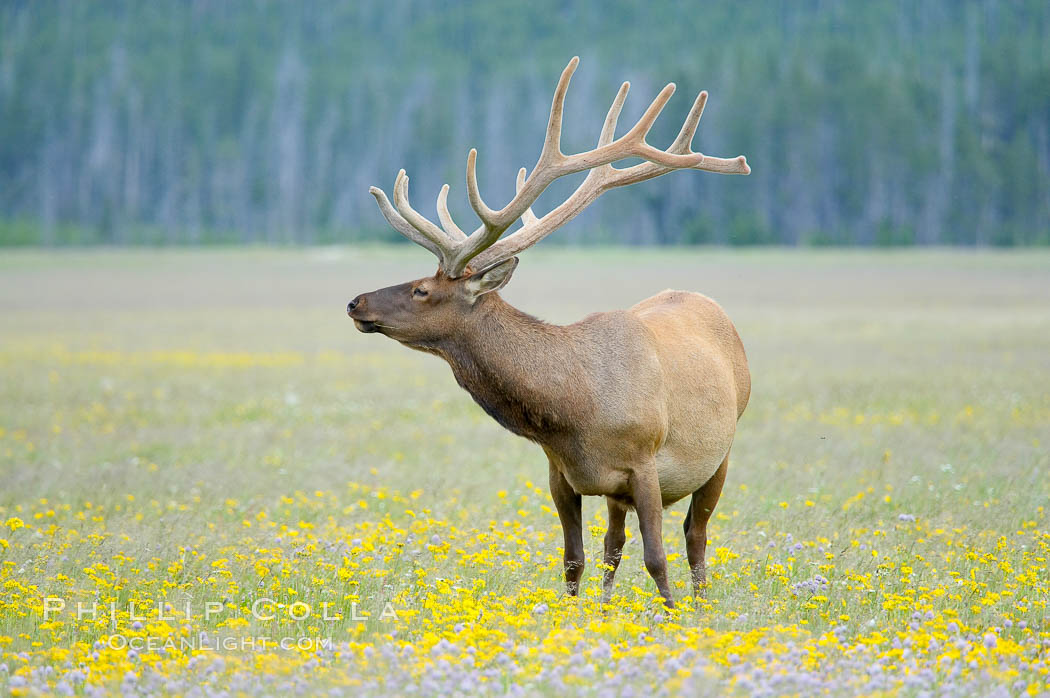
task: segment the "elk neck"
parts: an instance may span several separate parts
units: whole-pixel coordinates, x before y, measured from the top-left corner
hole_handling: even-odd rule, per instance
[[[460,331],[432,345],[431,349],[449,363],[458,382],[490,416],[512,432],[538,442],[547,443],[564,433],[574,421],[574,415],[586,402],[586,380],[581,380],[576,338],[571,327],[547,324],[513,307],[493,292],[480,297]]]

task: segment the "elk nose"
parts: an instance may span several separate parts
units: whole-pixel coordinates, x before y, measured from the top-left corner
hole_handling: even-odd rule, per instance
[[[348,303],[347,307],[347,311],[348,315],[359,305],[361,300],[361,296],[358,296]]]

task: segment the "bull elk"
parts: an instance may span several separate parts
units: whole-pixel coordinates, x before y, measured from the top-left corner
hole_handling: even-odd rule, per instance
[[[560,149],[564,97],[579,58],[572,58],[557,84],[540,158],[531,173],[518,171],[515,197],[499,211],[489,208],[480,195],[476,173],[476,149],[469,150],[466,172],[468,198],[481,223],[469,236],[454,222],[447,209],[448,184],[437,196],[438,225],[418,213],[409,203],[408,178],[402,169],[394,182],[393,205],[380,188],[369,189],[390,226],[436,255],[440,263],[435,275],[359,295],[348,304],[348,313],[360,332],[384,334],[410,348],[434,354],[448,362],[458,383],[502,426],[541,445],[549,461],[549,484],[564,533],[564,571],[568,594],[577,595],[584,566],[581,495],[605,495],[610,521],[604,540],[604,596],[608,599],[625,540],[625,516],[632,507],[637,512],[647,569],[667,605],[673,606],[662,539],[662,509],[691,495],[684,528],[694,595],[705,588],[706,526],[722,490],[738,420],[750,397],[750,377],[744,349],[733,324],[718,304],[698,293],[667,290],[624,310],[593,314],[572,325],[549,325],[510,306],[497,293],[510,279],[521,253],[576,216],[606,190],[654,178],[681,168],[728,174],[750,174],[744,156],[726,160],[692,152],[691,143],[708,96],[700,91],[675,141],[663,152],[647,143],[645,137],[676,87],[668,83],[630,130],[615,139],[616,125],[630,85],[624,82],[610,108],[595,149],[567,156]],[[530,206],[553,180],[589,169],[588,175],[572,195],[544,216],[535,215]],[[618,169],[612,164],[633,156],[646,162]],[[500,238],[520,218],[521,228]]]

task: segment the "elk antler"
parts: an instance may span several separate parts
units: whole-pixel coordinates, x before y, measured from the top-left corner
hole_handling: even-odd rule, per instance
[[[533,245],[576,216],[606,190],[658,177],[676,169],[694,169],[725,174],[750,174],[745,156],[727,159],[706,156],[691,150],[691,143],[707,100],[706,90],[699,94],[675,141],[664,151],[649,145],[645,139],[653,124],[674,92],[673,82],[663,88],[636,124],[620,138],[614,140],[617,122],[629,89],[629,83],[623,83],[609,111],[595,149],[572,155],[562,154],[560,146],[564,101],[570,79],[580,60],[575,56],[564,69],[555,92],[544,143],[538,161],[527,178],[524,167],[518,172],[515,197],[500,210],[490,209],[483,200],[478,187],[476,172],[477,150],[472,148],[468,154],[466,178],[470,203],[482,224],[468,236],[453,221],[447,209],[448,184],[443,185],[437,201],[440,227],[416,212],[408,202],[408,178],[402,169],[395,180],[393,207],[383,191],[376,187],[369,188],[386,219],[398,231],[438,256],[441,270],[452,279],[461,276],[472,261],[476,270],[513,256]],[[569,198],[544,216],[537,218],[529,208],[552,181],[558,178],[590,169],[584,181]],[[647,162],[621,169],[613,167],[612,163],[629,157],[639,157]],[[524,225],[501,241],[501,236],[519,217]]]

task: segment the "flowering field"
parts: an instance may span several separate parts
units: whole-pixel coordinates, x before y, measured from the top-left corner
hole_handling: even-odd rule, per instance
[[[598,695],[765,694],[1049,695],[1050,691],[1050,456],[1050,257],[1046,254],[531,251],[504,295],[519,307],[552,321],[572,321],[590,311],[626,306],[667,286],[703,291],[719,300],[736,322],[750,355],[754,387],[712,527],[707,598],[690,599],[679,503],[664,518],[676,610],[664,610],[645,571],[634,516],[611,604],[599,603],[604,502],[585,498],[587,566],[579,600],[562,595],[560,526],[545,488],[547,465],[540,449],[501,430],[458,387],[441,361],[354,331],[343,310],[355,293],[429,273],[430,261],[413,249],[358,250],[6,253],[0,264],[0,695],[184,694],[313,695],[594,694]]]

